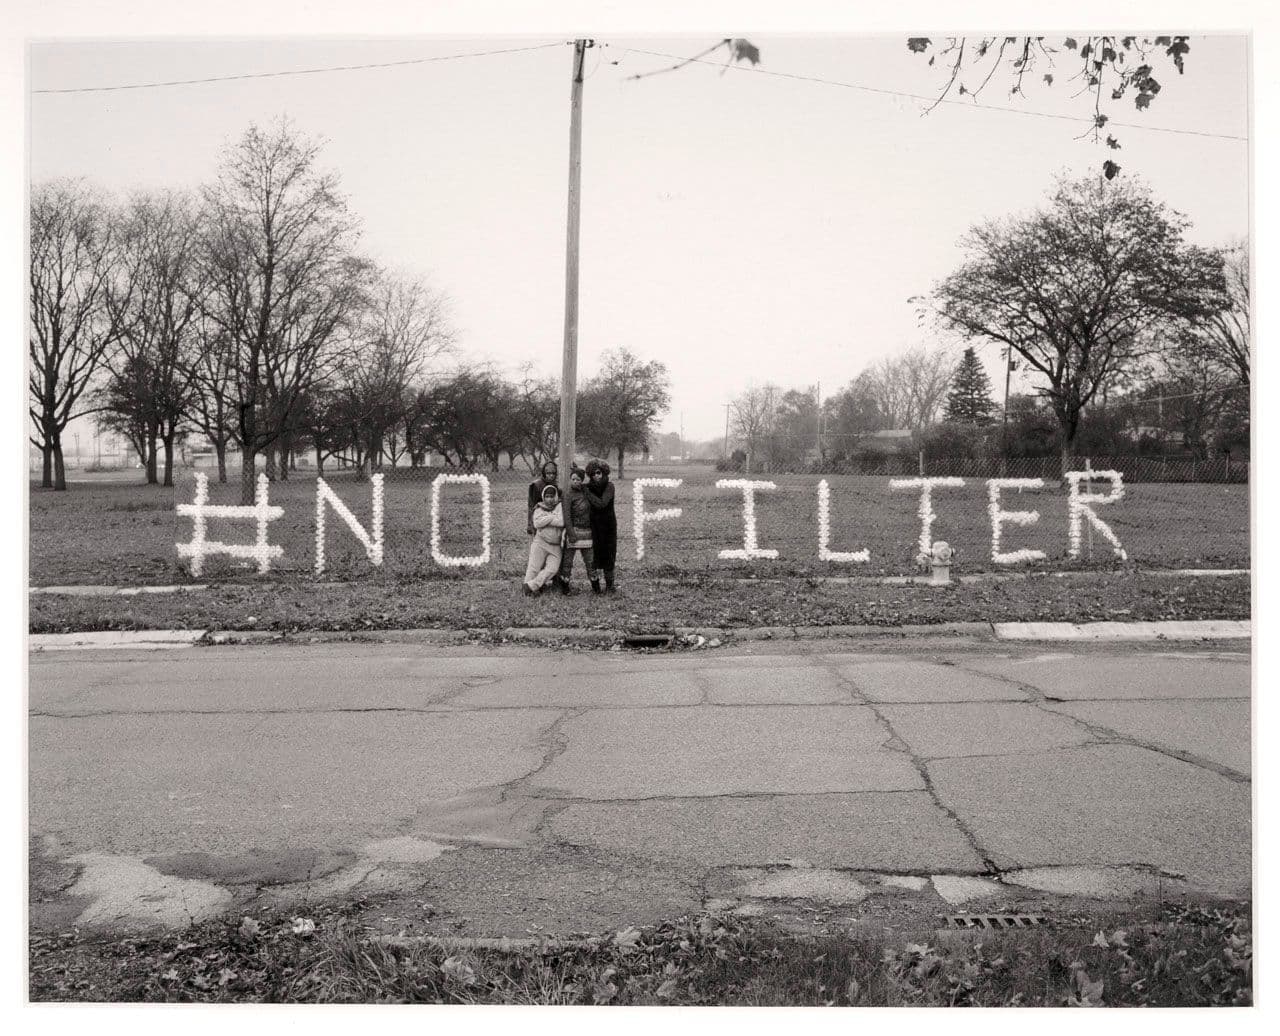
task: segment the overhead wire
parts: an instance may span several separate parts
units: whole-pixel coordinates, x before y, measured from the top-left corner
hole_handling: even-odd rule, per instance
[[[95,93],[167,88],[225,82],[403,67],[473,58],[528,52],[570,45],[572,41],[561,40],[549,43],[386,62],[378,62],[202,77],[189,79],[95,86],[32,89],[32,95]],[[814,83],[933,104],[944,104],[985,111],[992,111],[1078,123],[1094,123],[1093,119],[1010,106],[935,97],[927,95],[739,64],[714,61],[699,56],[687,57],[635,47],[626,47],[615,65],[631,53],[670,60],[683,64],[697,63],[732,71],[753,73],[783,79]],[[1108,121],[1108,126],[1207,138],[1246,141],[1248,136],[1128,122]],[[600,54],[591,75],[597,72],[604,54]],[[600,48],[611,47],[606,43],[597,43]]]
[[[259,79],[388,68],[534,51],[567,45],[565,40],[534,45],[393,61],[251,73],[245,73],[187,79],[116,85],[34,89],[31,94],[64,94],[152,89],[241,80]]]

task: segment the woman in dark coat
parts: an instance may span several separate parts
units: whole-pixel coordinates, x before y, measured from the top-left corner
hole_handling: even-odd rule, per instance
[[[617,548],[617,522],[614,504],[615,486],[609,481],[610,467],[603,461],[592,459],[586,466],[587,480],[585,495],[591,507],[592,538],[596,571],[592,574],[594,579],[599,579],[599,573],[603,570],[606,592],[615,593],[615,564]]]

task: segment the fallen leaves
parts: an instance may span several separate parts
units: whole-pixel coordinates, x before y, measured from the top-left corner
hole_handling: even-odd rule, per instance
[[[1074,962],[1072,973],[1072,995],[1065,999],[1065,1005],[1071,1007],[1096,1007],[1103,1006],[1104,980],[1092,980],[1079,962]]]

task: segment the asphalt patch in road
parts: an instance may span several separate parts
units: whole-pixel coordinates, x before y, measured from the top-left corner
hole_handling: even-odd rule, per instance
[[[221,885],[251,885],[264,886],[297,883],[323,877],[353,863],[357,857],[353,852],[301,849],[251,850],[243,853],[223,856],[200,852],[177,853],[145,858],[144,862],[164,875],[183,878],[203,879]]]
[[[421,886],[408,895],[391,896],[362,916],[362,922],[387,934],[534,937],[563,937],[653,923],[699,910],[703,898],[700,869],[651,861],[640,857],[573,848],[498,850],[467,846],[446,854],[420,873]]]

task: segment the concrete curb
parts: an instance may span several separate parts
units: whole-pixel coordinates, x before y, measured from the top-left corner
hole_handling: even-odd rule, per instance
[[[669,634],[684,645],[700,650],[771,641],[904,640],[962,639],[981,642],[1103,642],[1251,640],[1251,620],[1202,620],[1184,621],[1070,623],[1066,622],[963,622],[895,626],[849,625],[726,629],[706,627],[657,627],[632,631],[546,627],[450,630],[445,629],[300,631],[292,633],[264,630],[231,631],[179,630],[109,631],[29,635],[30,651],[129,649],[146,650],[185,648],[200,643],[221,646],[276,644],[297,645],[338,639],[368,643],[399,643],[449,647],[474,645],[492,637],[531,646],[616,648],[630,635]]]
[[[620,642],[627,634],[621,631],[609,629],[534,627],[530,628],[505,628],[496,632],[504,639],[516,641],[573,641],[578,643],[597,645],[602,644],[609,645]]]
[[[33,634],[28,636],[28,649],[33,652],[68,650],[111,650],[115,649],[154,650],[189,648],[206,636],[204,630],[148,630],[144,631],[100,631],[54,634]]]
[[[1051,622],[995,623],[993,628],[996,639],[1018,641],[1084,641],[1195,640],[1250,639],[1252,635],[1252,623],[1248,620],[1200,620],[1196,621],[1108,622],[1080,623]]]

